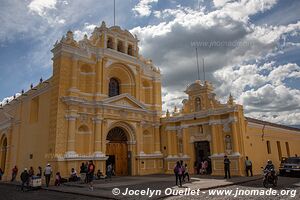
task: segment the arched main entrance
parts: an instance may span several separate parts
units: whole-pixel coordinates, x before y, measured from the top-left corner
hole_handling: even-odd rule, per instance
[[[1,155],[0,153],[1,157],[1,161],[0,159],[1,163],[0,166],[4,173],[6,163],[7,149],[7,139],[6,137],[2,140],[1,141],[0,145],[1,149]]]
[[[120,127],[116,127],[111,129],[108,133],[106,140],[110,142],[106,144],[106,155],[109,157],[107,161],[107,164],[111,163],[113,166],[115,173],[117,176],[121,176],[128,175],[128,158],[127,160],[128,152],[128,147],[127,143],[128,139],[126,133],[124,129]]]

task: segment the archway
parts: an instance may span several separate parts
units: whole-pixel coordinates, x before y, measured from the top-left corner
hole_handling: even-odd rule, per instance
[[[1,148],[1,158],[0,162],[1,160],[1,164],[0,166],[4,173],[6,164],[7,150],[7,138],[5,137],[1,142],[0,146]]]
[[[108,132],[106,140],[109,141],[106,145],[106,155],[108,156],[107,165],[112,164],[116,175],[119,176],[124,176],[128,175],[129,169],[128,171],[129,166],[128,157],[128,147],[127,142],[128,140],[126,132],[123,128],[117,126],[113,128]]]

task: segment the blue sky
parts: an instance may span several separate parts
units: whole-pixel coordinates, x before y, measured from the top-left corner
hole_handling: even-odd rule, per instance
[[[157,67],[161,68],[163,83],[163,110],[172,109],[176,104],[179,108],[182,100],[187,97],[183,92],[186,86],[197,78],[196,73],[195,44],[197,44],[200,58],[205,57],[206,75],[207,79],[214,84],[216,93],[221,102],[225,102],[231,92],[237,102],[244,105],[246,115],[265,120],[285,124],[300,124],[300,14],[300,1],[296,0],[164,0],[116,0],[116,22],[122,29],[127,29],[138,36],[141,52],[144,57],[151,58]],[[81,40],[84,34],[90,35],[95,26],[100,26],[102,20],[109,26],[113,25],[113,0],[32,0],[0,0],[0,27],[0,100],[4,101],[24,89],[28,89],[31,83],[37,84],[41,76],[45,79],[50,77],[52,73],[51,50],[55,41],[60,39],[68,30],[73,30],[76,40]],[[203,45],[205,42],[213,45],[209,46]],[[237,42],[232,47],[232,42]]]

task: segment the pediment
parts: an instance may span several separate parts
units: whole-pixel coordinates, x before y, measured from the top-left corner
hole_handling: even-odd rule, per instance
[[[120,95],[108,98],[103,101],[103,103],[107,104],[114,105],[122,107],[130,108],[141,109],[147,109],[145,105],[137,100],[137,99],[132,96],[128,94],[122,94]]]

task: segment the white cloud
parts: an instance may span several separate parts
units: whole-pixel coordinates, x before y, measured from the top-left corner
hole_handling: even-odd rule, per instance
[[[47,14],[45,13],[49,10],[57,8],[55,6],[57,2],[57,0],[33,0],[28,6],[28,7],[30,11],[39,14],[37,15],[43,16]]]
[[[74,31],[74,39],[78,41],[83,39],[84,35],[89,35],[93,32],[94,28],[98,25],[93,24],[85,23],[83,28],[82,29],[78,29]]]
[[[153,25],[133,28],[131,31],[139,36],[142,53],[148,57],[152,58],[156,65],[162,69],[163,75],[163,90],[165,94],[163,97],[163,109],[173,110],[174,105],[179,106],[184,95],[183,91],[188,83],[193,82],[196,78],[196,64],[194,47],[191,47],[191,42],[195,41],[204,42],[214,41],[227,43],[226,42],[238,41],[242,44],[246,45],[205,47],[199,45],[198,50],[200,57],[205,57],[206,75],[207,79],[213,82],[216,87],[216,92],[222,100],[226,99],[230,91],[237,99],[238,103],[243,103],[248,114],[253,112],[263,106],[264,101],[259,97],[266,98],[268,100],[279,99],[273,104],[269,103],[269,110],[273,109],[271,113],[280,112],[287,107],[295,109],[297,98],[292,99],[288,105],[279,108],[280,103],[284,103],[286,99],[281,96],[286,94],[290,99],[290,94],[298,90],[285,86],[280,88],[278,84],[283,82],[287,78],[299,78],[298,65],[290,63],[278,66],[275,62],[266,60],[267,57],[270,58],[278,53],[278,44],[283,34],[294,34],[300,31],[299,22],[293,24],[274,26],[252,24],[248,20],[250,15],[265,11],[275,5],[276,1],[269,1],[230,1],[218,2],[218,9],[210,12],[198,11],[180,6],[175,9],[168,9],[154,13],[165,20]],[[255,101],[261,101],[261,104],[254,105],[250,105],[250,101],[248,101],[250,93],[256,96]],[[263,2],[264,6],[260,7]]]
[[[159,1],[157,0],[140,0],[140,1],[132,10],[137,14],[135,15],[143,17],[148,16],[150,16],[152,12],[151,8],[153,3],[157,3]]]
[[[227,0],[214,0],[214,4],[221,12],[220,14],[225,15],[223,14],[227,15],[231,17],[235,20],[247,21],[249,18],[249,16],[253,15],[259,12],[262,12],[269,9],[274,6],[277,2],[277,0],[243,0],[239,1]]]

